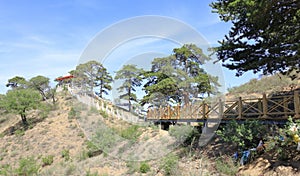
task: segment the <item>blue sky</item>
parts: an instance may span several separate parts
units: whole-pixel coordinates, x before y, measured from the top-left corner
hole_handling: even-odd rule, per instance
[[[18,75],[29,79],[34,76],[41,75],[48,77],[52,80],[57,77],[68,74],[68,71],[74,69],[79,62],[82,53],[95,36],[108,27],[122,20],[138,16],[149,15],[164,16],[179,20],[191,26],[200,33],[211,46],[216,46],[218,40],[221,40],[230,28],[230,23],[225,23],[220,21],[217,14],[213,14],[209,6],[210,0],[164,1],[165,0],[139,1],[133,0],[129,1],[113,0],[115,1],[101,0],[36,0],[0,0],[0,93],[5,93],[7,89],[5,85],[8,79]],[[254,77],[252,73],[248,73],[243,76],[238,78],[234,77],[234,72],[226,70],[224,67],[223,72],[227,88],[241,84]],[[171,51],[156,51],[151,47],[151,53],[155,52],[164,54]]]

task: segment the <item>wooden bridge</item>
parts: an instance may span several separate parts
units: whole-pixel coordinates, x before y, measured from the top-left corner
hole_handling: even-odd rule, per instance
[[[208,103],[204,101],[200,103],[186,106],[171,106],[156,108],[149,109],[147,115],[147,121],[152,121],[156,123],[163,122],[198,122],[215,121],[219,121],[223,123],[229,120],[243,120],[252,119],[276,122],[281,121],[285,121],[290,116],[295,119],[300,119],[300,105],[299,88],[298,90],[282,95],[275,95],[267,97],[264,93],[261,98],[251,99],[243,99],[240,97],[234,101],[227,101],[219,100],[216,102]]]

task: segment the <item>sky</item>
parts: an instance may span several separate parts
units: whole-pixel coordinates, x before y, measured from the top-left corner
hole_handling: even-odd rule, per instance
[[[218,40],[223,39],[225,34],[230,30],[231,24],[220,21],[217,14],[211,12],[210,4],[211,0],[188,0],[184,1],[174,0],[160,0],[144,1],[132,0],[128,1],[120,0],[46,0],[41,1],[39,0],[0,0],[0,93],[5,93],[7,90],[6,86],[7,80],[15,76],[21,76],[29,79],[38,75],[42,75],[50,78],[52,82],[56,77],[67,75],[69,71],[74,69],[81,61],[86,50],[95,39],[100,39],[96,46],[103,49],[117,35],[106,35],[106,40],[100,40],[104,35],[104,31],[112,31],[112,28],[129,19],[133,19],[145,16],[152,16],[165,18],[169,18],[180,23],[185,24],[200,34],[209,46],[218,46]],[[120,60],[120,58],[126,58],[130,57],[134,60],[140,58],[139,62],[143,62],[144,56],[150,57],[164,56],[170,54],[172,48],[180,46],[180,43],[152,36],[149,38],[146,37],[129,40],[118,45],[105,56],[106,60],[101,59],[112,74],[124,64],[129,63],[131,59]],[[242,84],[257,76],[247,72],[244,76],[236,78],[234,71],[230,71],[225,68],[221,68],[225,83],[225,89]],[[163,28],[163,24],[157,24],[157,29]],[[124,32],[123,28],[117,28],[120,33]],[[165,30],[171,30],[172,26]]]

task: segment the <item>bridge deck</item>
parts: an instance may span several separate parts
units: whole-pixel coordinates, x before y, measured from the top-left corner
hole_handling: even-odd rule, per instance
[[[225,123],[229,120],[234,120],[243,121],[249,119],[255,120],[280,122],[284,121],[288,119],[288,117],[292,117],[295,119],[300,119],[300,99],[298,90],[293,93],[294,94],[280,96],[268,97],[264,93],[262,98],[252,99],[242,99],[241,97],[235,101],[224,101],[220,100],[215,103],[211,103],[203,102],[187,106],[179,106],[170,107],[170,106],[153,109],[149,109],[147,115],[147,121],[160,122],[200,122],[213,121]]]

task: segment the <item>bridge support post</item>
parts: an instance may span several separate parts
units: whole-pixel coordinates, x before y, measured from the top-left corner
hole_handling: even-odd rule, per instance
[[[300,99],[299,95],[299,91],[294,91],[294,104],[295,114],[294,118],[300,118],[300,100],[298,99]]]

